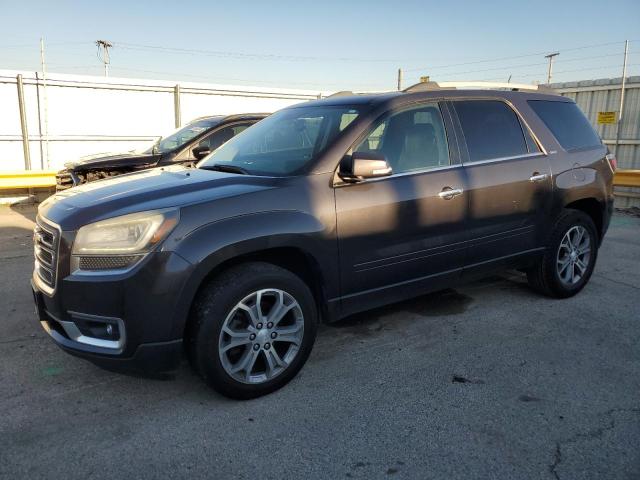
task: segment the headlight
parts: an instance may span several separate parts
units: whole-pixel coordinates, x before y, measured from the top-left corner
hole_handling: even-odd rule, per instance
[[[144,254],[148,252],[171,232],[178,222],[179,214],[177,210],[158,210],[131,214],[113,218],[86,225],[80,228],[73,245],[72,254],[75,258],[74,261],[81,270],[95,270],[124,268],[135,262]]]

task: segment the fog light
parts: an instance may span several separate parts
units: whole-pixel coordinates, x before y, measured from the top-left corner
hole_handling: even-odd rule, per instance
[[[110,324],[108,324],[106,328],[106,332],[108,336],[112,336],[113,334],[113,326]]]

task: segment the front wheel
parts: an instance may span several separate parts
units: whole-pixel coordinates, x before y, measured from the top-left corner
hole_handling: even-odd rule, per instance
[[[248,399],[269,393],[283,386],[293,378],[305,363],[311,351],[316,335],[317,319],[316,306],[311,291],[301,279],[289,271],[268,263],[252,262],[235,267],[223,273],[206,287],[197,301],[194,311],[194,327],[190,335],[189,353],[193,364],[205,380],[220,393],[233,398]]]
[[[598,250],[598,238],[594,223],[588,215],[578,210],[566,209],[557,220],[543,256],[541,260],[527,272],[528,281],[533,288],[549,296],[560,298],[566,298],[577,294],[588,282],[595,266]]]

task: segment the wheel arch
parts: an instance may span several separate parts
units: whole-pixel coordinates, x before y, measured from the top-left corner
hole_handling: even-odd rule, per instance
[[[589,197],[572,201],[564,206],[564,208],[581,211],[589,216],[595,224],[598,236],[598,242],[601,243],[604,233],[604,221],[606,205],[601,201],[593,197]]]
[[[182,289],[174,316],[172,336],[179,339],[185,332],[194,302],[202,288],[212,279],[227,269],[240,264],[255,261],[266,262],[285,268],[300,277],[311,289],[317,304],[320,319],[332,318],[333,314],[328,306],[327,299],[337,297],[338,283],[337,260],[335,256],[335,237],[323,230],[321,225],[310,216],[294,212],[273,212],[269,214],[238,217],[219,223],[212,224],[182,238],[174,250],[192,264],[192,269]]]

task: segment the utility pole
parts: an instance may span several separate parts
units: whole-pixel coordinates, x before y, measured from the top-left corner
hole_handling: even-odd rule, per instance
[[[400,91],[402,90],[402,87],[403,73],[401,68],[398,69],[397,78],[397,90]]]
[[[31,165],[29,141],[26,112],[24,98],[23,76],[19,74],[16,78],[20,119],[22,138],[24,162],[25,170],[31,170]]]
[[[548,58],[549,60],[548,72],[547,77],[547,84],[551,84],[550,83],[552,76],[552,71],[553,61],[554,57],[558,56],[560,52],[555,52],[545,56],[545,58]]]
[[[628,46],[629,42],[627,39],[625,42],[624,55],[621,88],[620,103],[618,115],[618,119],[616,129],[616,138],[614,150],[614,153],[617,157],[618,143],[619,145],[621,125],[623,117],[624,103],[626,80],[627,61],[628,55]]]
[[[49,150],[48,127],[48,109],[47,86],[47,77],[46,72],[45,53],[44,40],[41,36],[40,41],[40,54],[41,66],[43,78],[43,92],[44,114],[44,128],[45,158],[43,162],[41,158],[41,166],[46,165],[49,169]]]
[[[98,57],[104,64],[104,69],[105,77],[109,77],[109,63],[110,65],[109,48],[113,47],[112,43],[108,41],[104,40],[97,40],[96,43],[98,47]],[[100,51],[101,47],[103,50],[102,56],[100,56]]]

